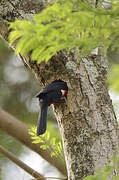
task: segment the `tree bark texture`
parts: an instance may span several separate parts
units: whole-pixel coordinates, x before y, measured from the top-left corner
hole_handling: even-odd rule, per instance
[[[80,180],[89,175],[95,173],[97,169],[108,163],[113,154],[115,154],[116,150],[118,146],[119,138],[119,134],[117,121],[113,110],[112,103],[109,96],[105,81],[107,76],[107,62],[105,57],[103,53],[90,54],[89,56],[85,57],[81,57],[79,49],[76,49],[71,51],[69,55],[64,51],[58,52],[47,64],[42,62],[39,66],[36,62],[31,61],[30,57],[22,58],[37,76],[38,79],[41,86],[47,85],[47,84],[56,79],[60,79],[66,82],[69,88],[67,102],[63,100],[59,103],[54,105],[54,109],[61,133],[63,142],[65,156],[69,180]],[[6,39],[8,34],[6,22],[8,21],[8,15],[7,12],[4,16],[0,14],[2,24],[4,24],[0,30],[1,35]],[[13,21],[18,18],[26,18],[25,14],[26,12],[24,5],[21,12],[19,8],[15,8],[16,12],[10,20]],[[7,8],[9,5],[8,12],[11,4],[10,2],[20,4],[25,2],[20,0],[10,1],[6,0]],[[33,7],[32,11],[27,9],[27,14],[37,13],[32,5],[33,1],[28,1],[28,0],[24,3],[31,3],[29,7]],[[3,0],[0,2],[0,6],[5,7],[1,4],[4,2]],[[4,32],[2,28],[6,30]]]

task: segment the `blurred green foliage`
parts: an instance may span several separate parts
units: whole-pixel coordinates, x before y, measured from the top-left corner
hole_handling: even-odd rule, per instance
[[[13,60],[14,56],[13,57],[13,52],[4,41],[0,38],[0,107],[2,108],[17,118],[24,123],[26,123],[29,127],[37,124],[38,113],[39,113],[37,108],[37,112],[28,107],[30,107],[31,106],[32,100],[37,92],[41,89],[40,88],[35,77],[34,76],[30,71],[21,64],[22,65],[18,65],[20,60],[16,59]],[[11,152],[18,156],[23,152],[23,147],[21,143],[20,143],[15,139],[11,137],[5,133],[1,131],[0,132],[0,145],[4,146],[7,149]],[[6,74],[6,67],[7,67],[11,66],[13,70],[10,72],[8,72],[9,68],[7,71],[9,78],[14,72],[14,70],[18,69],[20,73],[19,72],[19,76],[21,75],[22,77],[22,69],[25,69],[28,74],[29,74],[28,78],[25,82],[19,81],[15,81],[15,83],[12,82],[7,79]],[[48,128],[57,138],[61,140],[60,136],[59,131],[55,130],[56,129],[54,125],[55,119],[51,112],[49,112],[48,119],[49,120],[48,124]],[[0,155],[0,158],[3,158],[5,156]],[[37,102],[37,99],[34,99],[34,102]],[[21,96],[23,96],[22,100],[21,101]],[[17,75],[15,73],[15,79]]]
[[[0,180],[2,180],[2,171],[0,167]]]
[[[9,151],[13,153],[17,156],[19,156],[22,152],[23,147],[21,143],[20,143],[15,139],[11,137],[5,133],[1,131],[0,132],[0,145],[7,149]],[[0,159],[3,158],[5,157],[1,154],[0,155]]]
[[[110,179],[113,180],[119,180],[119,152],[117,152],[117,154],[113,156],[109,163],[103,167],[97,170],[97,171],[94,176],[89,176],[83,179],[86,180],[108,180],[110,176]]]
[[[108,82],[110,86],[110,88],[116,92],[119,92],[119,64],[115,64],[113,65],[112,65],[108,78]]]
[[[12,49],[9,48],[7,42],[5,44],[5,42],[1,37],[0,40],[0,56],[3,54],[4,55],[12,52]]]
[[[13,52],[8,46],[8,44],[0,38],[0,107],[4,107],[2,108],[7,109],[10,104],[12,108],[12,103],[16,101],[15,100],[12,95],[12,93],[11,92],[11,97],[9,93],[10,93],[10,89],[11,89],[8,84],[5,80],[4,75],[4,70],[9,60],[9,58]],[[20,155],[22,151],[22,146],[18,141],[13,138],[9,136],[5,133],[1,131],[0,132],[0,145],[4,146],[6,148],[10,151],[17,155]],[[0,159],[4,157],[4,156],[0,154]]]

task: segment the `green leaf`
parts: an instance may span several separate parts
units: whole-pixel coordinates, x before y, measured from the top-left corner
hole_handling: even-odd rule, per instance
[[[27,21],[22,21],[18,20],[13,23],[10,23],[9,29],[13,29],[9,37],[10,46],[14,43],[14,41],[18,40],[16,51],[17,54],[20,53],[25,57],[31,51],[31,58],[39,63],[43,61],[48,61],[51,57],[55,55],[55,53],[63,49],[69,51],[73,48],[77,47],[81,49],[82,56],[83,55],[91,54],[90,53],[94,48],[99,47],[104,47],[105,52],[108,47],[112,46],[114,48],[119,48],[119,39],[118,41],[119,33],[119,11],[118,13],[119,6],[119,2],[115,0],[112,1],[112,8],[107,10],[103,8],[96,8],[90,5],[88,1],[76,0],[57,0],[54,4],[45,9],[39,14],[38,14],[33,17],[34,21],[33,22]]]
[[[29,135],[30,134],[33,141],[31,142],[35,144],[39,143],[43,143],[40,145],[40,148],[44,149],[42,150],[49,149],[50,149],[51,153],[51,156],[54,156],[62,160],[63,160],[64,163],[64,158],[63,153],[62,146],[61,142],[56,142],[56,138],[55,137],[51,138],[50,135],[50,134],[47,130],[45,134],[38,136],[36,134],[36,127],[32,127],[29,131]]]
[[[52,138],[50,142],[52,145],[53,146],[57,145],[56,144],[56,138],[54,138],[56,137]]]

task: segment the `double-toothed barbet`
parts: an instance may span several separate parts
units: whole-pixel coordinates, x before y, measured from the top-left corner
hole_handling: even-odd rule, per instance
[[[66,97],[68,92],[68,88],[66,82],[65,82],[61,80],[56,80],[52,82],[48,85],[35,96],[38,98],[39,98],[40,106],[41,108],[38,121],[37,130],[37,136],[38,136],[45,133],[46,129],[47,121],[47,114],[48,106],[49,106],[54,103],[57,103],[62,97]]]

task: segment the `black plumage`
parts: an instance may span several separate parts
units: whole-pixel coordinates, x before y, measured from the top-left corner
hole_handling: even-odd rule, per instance
[[[66,82],[65,82],[61,80],[56,80],[54,81],[48,85],[35,96],[38,98],[39,98],[40,106],[41,108],[38,121],[37,130],[37,135],[40,135],[45,133],[47,124],[47,110],[49,105],[53,103],[57,103],[62,97],[62,96],[66,96],[68,91],[68,88]]]

